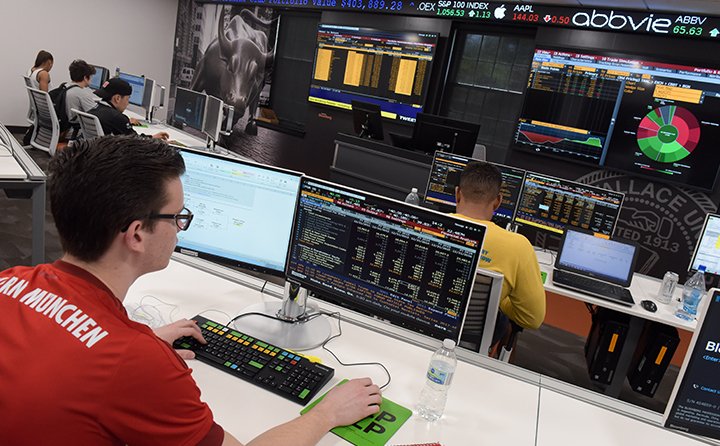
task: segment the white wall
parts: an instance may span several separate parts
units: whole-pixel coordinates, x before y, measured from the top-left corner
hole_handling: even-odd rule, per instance
[[[16,2],[0,0],[0,15],[2,22],[0,29],[0,123],[12,126],[25,126],[28,98],[22,77],[33,64],[37,52],[42,48],[53,53],[55,64],[50,74],[53,87],[69,80],[68,67],[71,61],[77,58],[83,59],[89,63],[106,67],[113,72],[116,66],[132,74],[142,74],[169,88],[178,0],[39,0]]]

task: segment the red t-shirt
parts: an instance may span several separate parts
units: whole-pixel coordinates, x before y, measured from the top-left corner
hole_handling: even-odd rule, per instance
[[[0,273],[0,439],[3,444],[18,444],[169,445],[222,444],[224,431],[214,422],[210,408],[200,400],[200,393],[185,362],[147,326],[131,321],[121,303],[101,281],[84,270],[68,263],[60,261],[35,267],[15,267]]]

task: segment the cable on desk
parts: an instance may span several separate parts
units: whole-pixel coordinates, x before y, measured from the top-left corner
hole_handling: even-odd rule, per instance
[[[248,316],[259,316],[278,321],[288,323],[293,323],[293,322],[281,319],[281,318],[267,314],[259,312],[247,312],[249,313],[244,313],[236,316],[233,318],[231,318],[227,325],[229,326],[239,319]]]
[[[268,283],[268,279],[267,281],[266,279],[260,291],[261,294],[263,294],[265,288]]]
[[[198,313],[198,315],[202,315],[206,313],[212,312],[216,312],[226,316],[229,320],[230,316],[228,313],[226,313],[223,311],[211,308],[202,311]]]
[[[174,322],[173,315],[178,309],[178,305],[168,303],[152,295],[144,295],[140,300],[137,307],[129,313],[130,319],[143,323],[153,328],[157,328],[168,324]],[[144,302],[148,297],[156,300],[162,304],[172,307],[168,315],[169,323],[164,319],[162,313],[156,305],[146,304]]]
[[[331,354],[338,363],[344,366],[365,366],[376,365],[381,367],[387,375],[388,379],[386,383],[379,387],[383,389],[389,385],[391,381],[391,375],[389,371],[382,363],[376,362],[345,363],[339,359],[337,355],[328,348],[327,345],[330,341],[341,336],[342,335],[341,322],[341,316],[339,312],[328,313],[324,312],[319,312],[308,316],[314,318],[324,314],[330,317],[337,316],[339,334],[332,335],[325,340],[321,346],[325,350]]]

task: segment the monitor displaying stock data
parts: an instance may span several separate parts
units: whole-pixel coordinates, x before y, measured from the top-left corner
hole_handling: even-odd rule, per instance
[[[608,237],[612,235],[624,200],[624,194],[588,185],[531,172],[526,172],[516,211],[514,220],[518,227],[518,232],[524,233],[526,229],[534,228],[551,233],[562,234],[567,226],[578,228],[593,232],[594,234]]]
[[[226,265],[241,267],[280,276],[284,273],[290,235],[301,174],[273,167],[195,150],[183,149],[182,154],[186,167],[186,172],[181,178],[184,190],[185,205],[195,216],[189,229],[178,233],[177,251]]]
[[[434,156],[425,196],[425,201],[443,206],[456,206],[455,188],[459,183],[460,175],[467,164],[473,161],[479,161],[469,157],[437,151]],[[500,170],[503,181],[501,188],[502,200],[500,207],[494,213],[492,221],[504,229],[513,219],[526,171],[514,167],[491,163]]]
[[[707,214],[703,228],[699,236],[689,267],[689,271],[697,271],[699,265],[706,266],[706,272],[715,275],[720,275],[720,215],[714,214]]]
[[[300,282],[305,287],[313,291],[322,299],[438,339],[450,338],[458,340],[475,276],[486,227],[386,198],[304,176],[301,184],[286,273],[288,279]]]

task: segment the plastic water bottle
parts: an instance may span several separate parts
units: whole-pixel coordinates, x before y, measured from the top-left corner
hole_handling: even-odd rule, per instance
[[[412,188],[411,191],[406,197],[404,201],[411,204],[415,205],[419,205],[420,203],[420,198],[418,194],[418,189],[416,188]]]
[[[449,339],[445,339],[440,349],[435,352],[432,357],[427,372],[425,385],[420,395],[420,399],[417,408],[419,415],[429,421],[433,421],[437,420],[442,416],[446,403],[448,390],[449,390],[457,363],[457,359],[454,350],[456,345],[454,340]]]
[[[706,267],[702,265],[698,265],[698,271],[685,283],[681,303],[675,315],[680,318],[686,320],[691,321],[695,318],[700,300],[706,291],[704,274]]]

